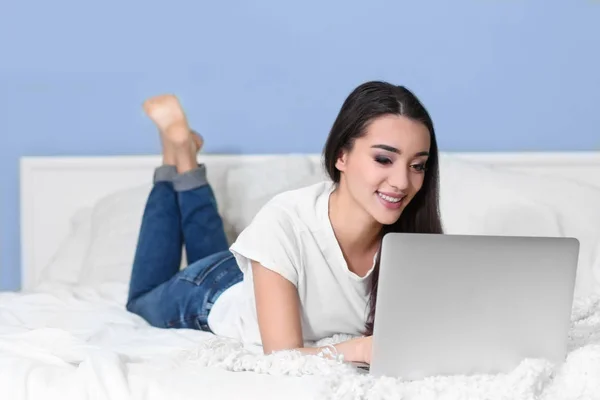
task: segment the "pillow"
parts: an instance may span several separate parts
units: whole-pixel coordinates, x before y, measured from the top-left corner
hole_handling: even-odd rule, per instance
[[[600,189],[595,187],[564,178],[530,174],[461,160],[455,156],[445,155],[440,159],[440,205],[443,221],[449,232],[458,232],[471,231],[484,234],[500,233],[504,228],[509,235],[531,234],[543,236],[564,236],[577,238],[580,242],[580,252],[576,287],[578,294],[583,295],[598,291],[600,283],[595,280],[592,269],[598,258],[596,248],[600,242]],[[464,221],[465,217],[471,221]]]
[[[38,284],[45,282],[54,282],[68,284],[75,284],[78,282],[81,268],[91,239],[91,225],[92,207],[86,207],[75,212],[70,221],[70,228],[67,236],[49,262],[42,271],[38,279]]]
[[[236,167],[229,170],[227,174],[225,213],[236,235],[249,225],[255,215],[273,196],[282,192],[299,188],[327,179],[325,173],[306,156],[283,156],[274,160],[259,162],[250,166]]]
[[[93,209],[91,219],[90,245],[85,256],[79,279],[79,283],[87,285],[103,282],[129,282],[134,257],[144,208],[151,188],[150,184],[119,191],[106,196],[97,202]]]
[[[456,158],[445,156],[440,159],[440,212],[445,233],[452,234],[498,235],[505,236],[562,236],[556,213],[550,208],[531,198],[527,197],[510,187],[499,185],[496,171],[490,169],[481,164],[464,162]]]

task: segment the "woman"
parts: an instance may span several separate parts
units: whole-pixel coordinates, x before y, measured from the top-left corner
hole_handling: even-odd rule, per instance
[[[323,348],[304,347],[305,343],[340,333],[359,337],[327,348],[329,355],[342,356],[347,361],[370,363],[378,274],[378,254],[382,237],[387,232],[442,233],[438,205],[438,150],[432,121],[425,108],[408,89],[383,82],[368,82],[356,88],[345,101],[332,128],[324,148],[324,163],[331,180],[277,195],[260,210],[251,223],[229,248],[212,190],[206,179],[205,166],[197,163],[197,153],[202,147],[202,139],[190,130],[181,106],[175,97],[167,95],[149,99],[144,105],[145,111],[158,127],[162,138],[163,164],[155,170],[153,188],[149,196],[143,218],[132,274],[127,308],[157,327],[199,329],[262,345],[265,353],[293,348],[305,354],[323,354]],[[182,244],[185,248],[189,266],[179,271]]]

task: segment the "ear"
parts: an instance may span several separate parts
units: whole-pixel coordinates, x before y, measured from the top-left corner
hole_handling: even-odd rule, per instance
[[[347,164],[347,151],[343,150],[342,150],[337,158],[335,166],[340,172],[344,172],[346,170]]]

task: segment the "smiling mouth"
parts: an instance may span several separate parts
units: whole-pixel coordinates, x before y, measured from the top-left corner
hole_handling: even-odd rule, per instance
[[[392,196],[388,195],[378,192],[376,192],[379,200],[382,205],[386,208],[390,210],[396,210],[402,207],[404,203],[405,195],[399,196]]]
[[[383,194],[379,192],[377,192],[377,195],[382,199],[388,202],[393,203],[398,203],[402,201],[405,196],[391,196]]]

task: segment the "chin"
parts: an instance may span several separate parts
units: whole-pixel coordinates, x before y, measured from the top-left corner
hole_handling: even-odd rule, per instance
[[[391,225],[397,222],[400,218],[403,212],[411,198],[408,198],[406,203],[398,206],[400,206],[396,208],[386,203],[381,201],[376,194],[376,199],[375,203],[371,209],[371,216],[379,223],[383,225]]]
[[[404,208],[397,210],[391,210],[381,209],[381,207],[375,207],[375,209],[371,211],[371,216],[379,223],[383,225],[391,225],[397,222],[400,218],[402,214]]]
[[[397,213],[393,215],[389,212],[388,215],[382,215],[374,216],[377,222],[383,225],[391,225],[395,223],[400,219],[401,213]]]

